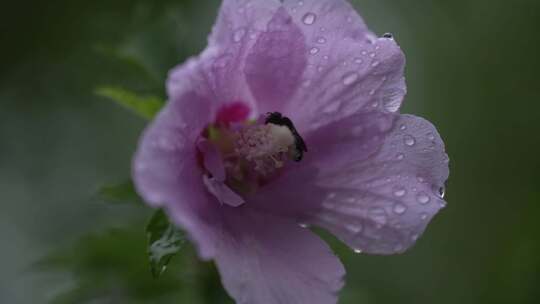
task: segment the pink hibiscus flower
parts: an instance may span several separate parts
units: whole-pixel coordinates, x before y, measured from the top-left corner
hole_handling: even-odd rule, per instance
[[[313,225],[325,228],[357,252],[376,254],[401,253],[414,244],[432,218],[445,204],[442,191],[449,172],[444,145],[435,128],[424,119],[397,113],[407,91],[403,73],[406,59],[390,34],[379,38],[369,31],[362,19],[345,0],[273,0],[224,0],[206,49],[199,56],[172,70],[167,83],[169,102],[144,132],[134,159],[133,175],[138,192],[153,207],[165,209],[172,221],[187,231],[202,259],[212,259],[216,262],[226,290],[239,303],[259,304],[292,303],[328,304],[337,302],[337,292],[342,288],[345,271],[339,260],[319,237],[306,228]]]

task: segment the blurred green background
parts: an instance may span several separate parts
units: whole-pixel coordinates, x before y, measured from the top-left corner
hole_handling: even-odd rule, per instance
[[[140,205],[104,202],[95,194],[102,185],[128,179],[131,156],[145,121],[93,93],[101,85],[123,86],[139,92],[163,97],[163,83],[168,69],[203,49],[220,1],[158,1],[154,0],[38,1],[3,1],[0,17],[0,235],[0,303],[230,303],[211,264],[198,262],[191,248],[186,245],[185,254],[175,260],[165,276],[153,281],[146,263],[144,225],[152,211]],[[540,303],[540,72],[540,2],[536,0],[418,0],[412,1],[358,0],[353,2],[375,33],[393,32],[408,58],[407,75],[409,92],[403,111],[426,117],[439,128],[451,160],[451,175],[447,189],[448,207],[437,217],[415,247],[404,255],[385,257],[357,255],[336,241],[333,245],[349,271],[340,303]]]

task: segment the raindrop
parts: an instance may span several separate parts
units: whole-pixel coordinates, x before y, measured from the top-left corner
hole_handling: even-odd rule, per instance
[[[246,30],[242,28],[237,30],[236,30],[233,35],[233,38],[234,42],[240,42],[246,33]]]
[[[306,229],[310,227],[309,224],[303,223],[299,223],[298,225],[302,228]]]
[[[396,160],[403,160],[404,158],[404,154],[403,153],[399,153],[396,158],[398,159]]]
[[[377,67],[380,63],[378,61],[374,61],[371,65],[373,67]]]
[[[364,61],[360,58],[355,58],[354,61],[356,64],[362,64],[363,62]]]
[[[355,248],[354,251],[354,253],[359,254],[363,253],[363,250],[359,249],[360,248]]]
[[[417,201],[421,204],[425,204],[429,203],[430,199],[430,198],[426,193],[422,192],[420,193],[419,193],[417,197]]]
[[[393,210],[395,214],[401,215],[405,213],[407,211],[407,207],[404,205],[400,203],[396,203],[394,206]]]
[[[315,14],[311,13],[306,13],[308,14],[305,14],[302,20],[304,24],[309,25],[311,25],[315,23],[316,19],[317,16]]]
[[[407,135],[404,137],[404,141],[405,145],[410,146],[414,146],[416,142],[415,138],[410,135]]]
[[[399,127],[401,128],[399,129],[403,131],[407,129],[407,126],[403,124]]]
[[[389,39],[393,39],[393,34],[391,33],[386,33],[382,36],[385,38]]]
[[[431,141],[433,141],[435,138],[434,134],[432,133],[428,133],[428,139]]]
[[[356,234],[361,232],[362,230],[362,226],[360,225],[353,224],[349,224],[345,226],[347,230],[348,230],[352,233]]]
[[[426,213],[422,213],[421,215],[421,219],[424,220],[426,220],[428,218],[428,214]]]
[[[367,51],[362,51],[361,54],[365,56],[366,54],[367,56]]]
[[[324,60],[328,60],[329,58],[330,57],[326,55],[324,56],[323,57]]]
[[[379,229],[383,227],[381,226],[387,224],[387,215],[386,211],[382,208],[378,207],[374,207],[368,210],[368,217],[373,221],[376,223],[376,227],[380,227]]]
[[[319,49],[315,47],[314,47],[310,49],[310,54],[314,55],[318,53],[319,51]]]
[[[375,58],[376,54],[372,52],[371,54],[370,52],[370,57],[373,58]]]
[[[442,199],[444,198],[446,189],[444,188],[446,187],[442,186],[438,188],[436,192],[437,195]]]
[[[343,77],[343,83],[346,85],[350,85],[354,83],[358,78],[358,74],[356,72],[352,72],[347,74]]]
[[[396,189],[395,190],[393,193],[396,197],[402,197],[406,194],[406,190],[404,188],[400,187]]]
[[[325,44],[327,42],[326,38],[322,37],[319,37],[317,40],[318,43],[321,44]]]

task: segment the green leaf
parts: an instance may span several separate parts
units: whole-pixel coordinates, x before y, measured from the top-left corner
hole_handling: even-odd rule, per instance
[[[68,281],[56,286],[51,286],[51,290],[59,290],[48,303],[55,304],[88,303],[172,303],[176,300],[180,303],[204,303],[196,299],[199,293],[196,278],[200,265],[193,262],[195,252],[188,246],[182,255],[175,258],[173,262],[177,268],[182,269],[182,273],[169,272],[165,274],[159,280],[154,280],[148,272],[147,259],[145,252],[145,237],[140,228],[143,223],[135,222],[126,227],[117,229],[110,229],[105,232],[85,236],[73,244],[66,247],[59,247],[32,266],[34,271],[49,273],[70,273]],[[46,284],[60,284],[52,281]]]
[[[153,276],[156,278],[162,275],[166,269],[173,256],[179,252],[185,240],[185,236],[183,232],[170,223],[166,215],[162,210],[158,210],[153,215],[146,229],[148,240],[148,251],[150,264]]]
[[[122,183],[104,186],[100,189],[98,193],[100,198],[106,202],[117,203],[122,203],[141,204],[143,201],[137,193],[131,180]]]
[[[104,97],[112,100],[142,117],[146,119],[152,119],[159,111],[166,102],[156,96],[140,96],[134,92],[118,87],[106,87],[97,88],[95,92],[98,96]]]

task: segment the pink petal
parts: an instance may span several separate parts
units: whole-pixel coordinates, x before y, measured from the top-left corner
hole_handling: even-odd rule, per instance
[[[324,137],[321,130],[309,136],[322,136],[320,144],[307,138],[308,144],[312,143],[304,165],[281,179],[275,184],[263,189],[253,200],[258,208],[264,211],[294,217],[300,222],[315,224],[326,228],[354,249],[377,254],[390,254],[406,250],[420,237],[430,220],[445,204],[440,192],[448,176],[448,158],[444,151],[444,145],[435,128],[424,119],[407,115],[401,115],[389,126],[386,118],[382,119],[381,128],[377,130],[360,120],[348,126],[333,124],[327,127],[334,130],[336,138]],[[354,130],[356,126],[361,126],[366,135],[372,138],[371,143],[362,138],[362,132]],[[358,133],[353,136],[344,136],[345,132]]]
[[[308,67],[302,77],[302,86],[284,110],[301,130],[313,129],[354,113],[379,112],[396,112],[400,106],[406,91],[403,73],[405,61],[403,53],[392,38],[378,38],[368,30],[361,18],[345,0],[314,0],[302,1],[303,5],[299,5],[299,1],[283,1],[295,23],[299,25],[306,39],[308,58]]]
[[[245,203],[245,200],[241,196],[236,193],[225,184],[224,181],[221,181],[214,177],[209,177],[205,175],[202,177],[208,191],[222,204],[225,204],[232,207],[237,207]]]
[[[401,115],[378,152],[371,157],[356,164],[343,164],[339,166],[335,162],[336,170],[319,178],[328,188],[329,192],[323,204],[323,209],[316,213],[314,222],[328,229],[352,247],[369,253],[382,254],[390,254],[403,251],[413,245],[423,232],[431,219],[446,204],[443,199],[444,185],[449,173],[447,156],[444,150],[444,145],[434,126],[424,119],[408,115]]]
[[[220,245],[217,253],[216,260],[225,288],[238,304],[308,303],[313,304],[331,304],[337,302],[336,292],[342,288],[345,271],[342,265],[326,244],[314,234],[297,226],[294,222],[270,215],[260,213],[247,208],[235,209],[224,212],[225,224],[225,229],[220,239]]]
[[[299,86],[301,77],[306,66],[306,62],[307,52],[305,46],[305,38],[297,25],[293,23],[291,18],[287,13],[284,8],[280,8],[276,13],[267,26],[267,30],[261,34],[247,56],[244,71],[246,78],[251,90],[259,105],[259,109],[260,113],[275,111],[280,111],[283,104],[291,98]]]
[[[191,237],[198,245],[202,256],[207,258],[211,256],[214,249],[210,238],[211,234],[211,223],[215,214],[214,208],[216,204],[208,194],[202,180],[203,170],[198,164],[196,142],[203,129],[213,116],[213,107],[211,102],[193,93],[188,93],[168,103],[151,124],[146,129],[139,143],[133,162],[133,177],[137,191],[147,203],[154,207],[165,208],[173,221],[187,230]],[[186,112],[186,106],[191,110]]]

